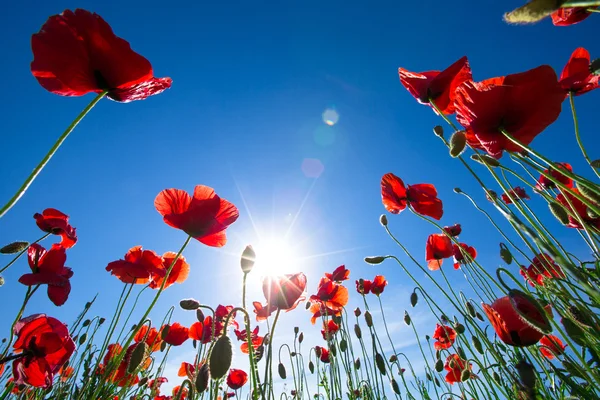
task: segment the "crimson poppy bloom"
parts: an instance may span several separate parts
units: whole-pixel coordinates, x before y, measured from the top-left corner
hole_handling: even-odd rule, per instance
[[[223,305],[218,305],[216,309],[215,310],[215,317],[216,321],[221,323],[224,324],[227,318],[234,308],[234,306],[232,305],[225,306]],[[232,312],[232,317],[229,321],[229,325],[234,325],[236,329],[240,326],[238,324],[235,320],[236,312]]]
[[[426,246],[426,259],[429,270],[438,270],[442,265],[444,258],[448,258],[454,256],[454,251],[451,239],[443,234],[431,234],[428,238]]]
[[[574,216],[577,215],[585,223],[598,229],[600,229],[600,217],[592,215],[588,212],[588,206],[574,196],[573,193],[581,194],[578,188],[573,188],[568,191],[566,191],[557,195],[556,200],[574,215],[568,215],[568,227],[583,229],[583,228],[579,220]]]
[[[448,372],[445,378],[446,382],[453,384],[462,381],[462,375],[463,371],[467,369],[467,364],[466,360],[464,360],[456,354],[452,354],[447,357],[444,368]],[[469,362],[468,369],[470,371],[472,366]],[[475,377],[475,375],[470,375],[470,377]]]
[[[125,283],[141,284],[145,284],[156,277],[163,277],[166,272],[162,258],[153,251],[149,250],[143,250],[141,246],[135,246],[128,251],[123,260],[113,261],[107,265],[106,270],[110,272],[120,280]]]
[[[429,105],[434,102],[438,109],[445,114],[451,115],[455,110],[454,103],[456,88],[466,81],[470,81],[472,78],[471,70],[466,56],[458,60],[443,71],[430,71],[419,73],[411,72],[399,67],[398,71],[401,83],[419,103]]]
[[[341,265],[334,270],[333,273],[325,273],[325,277],[331,280],[332,281],[340,283],[341,282],[349,279],[350,272],[349,270],[345,268],[345,265]]]
[[[548,279],[557,278],[564,279],[566,276],[561,267],[557,264],[554,261],[548,254],[539,254],[533,258],[532,263],[528,268],[521,266],[520,273],[530,284],[531,286],[535,286],[535,282],[539,285],[544,286],[544,279]]]
[[[499,338],[505,343],[512,346],[521,347],[530,346],[537,343],[545,335],[520,316],[522,315],[542,326],[549,328],[551,327],[546,314],[539,311],[536,306],[529,301],[528,298],[520,294],[514,294],[511,296],[507,296],[497,299],[490,305],[483,303],[482,306]]]
[[[226,380],[227,384],[231,389],[235,390],[239,389],[246,384],[248,380],[248,376],[246,372],[242,370],[232,368],[229,372]]]
[[[296,274],[289,274],[275,277],[269,276],[264,279],[262,287],[268,305],[271,310],[284,310],[289,311],[295,308],[305,297],[304,295],[307,281],[304,273],[298,273]]]
[[[174,228],[182,230],[204,244],[214,247],[223,247],[226,243],[226,228],[237,220],[239,213],[237,208],[231,203],[215,194],[214,189],[207,186],[197,185],[194,191],[193,197],[183,190],[175,189],[166,189],[159,193],[154,202],[156,209],[163,217],[165,223]]]
[[[38,227],[43,231],[49,233],[61,236],[62,238],[60,245],[67,249],[73,247],[77,241],[76,228],[73,228],[69,223],[69,216],[53,208],[47,208],[41,214],[39,213],[34,214],[34,218]]]
[[[189,337],[189,328],[186,327],[177,322],[170,325],[164,325],[160,332],[166,329],[167,331],[166,335],[163,334],[163,341],[169,344],[174,346],[178,346],[184,343]]]
[[[540,351],[547,359],[551,360],[555,358],[555,356],[563,354],[566,347],[561,340],[557,337],[553,335],[546,335],[539,341],[540,347]]]
[[[142,325],[140,329],[137,332],[134,337],[134,342],[139,343],[143,341],[147,344],[150,352],[158,351],[161,347],[162,341],[160,334],[156,328],[150,328],[146,325]]]
[[[249,347],[247,341],[247,333],[245,329],[241,331],[235,329],[234,332],[238,340],[243,342],[240,347],[240,349],[243,353],[248,354],[249,352]],[[255,350],[263,344],[264,337],[258,335],[259,329],[258,325],[251,333],[251,340],[252,346]]]
[[[321,362],[325,363],[329,363],[330,361],[330,356],[329,352],[326,348],[319,346],[315,346],[314,350],[316,355],[320,360]]]
[[[330,319],[326,322],[324,322],[324,329],[321,330],[322,335],[324,340],[328,340],[330,339],[339,331],[340,327],[333,319]]]
[[[411,206],[417,213],[431,217],[437,220],[441,219],[443,212],[443,205],[441,200],[437,196],[437,192],[434,186],[430,184],[405,185],[403,181],[398,177],[391,173],[387,173],[382,178],[381,183],[382,201],[386,210],[394,214],[398,214],[405,209],[407,205]]]
[[[195,371],[197,370],[196,366],[190,363],[186,362],[182,362],[177,374],[180,377],[187,377],[191,380],[193,380],[195,375]]]
[[[455,224],[451,226],[447,226],[443,228],[444,232],[448,234],[449,236],[456,237],[460,235],[462,231],[461,225],[459,224]]]
[[[593,13],[587,10],[594,7],[573,7],[569,8],[560,8],[553,13],[551,15],[553,25],[558,26],[567,26],[579,23],[589,17]]]
[[[276,308],[268,304],[268,303],[263,306],[262,303],[258,302],[254,301],[256,302],[253,302],[254,309],[254,313],[256,314],[257,321],[262,321],[267,319],[271,316],[272,312],[276,310]]]
[[[525,72],[490,79],[480,82],[466,82],[457,89],[456,108],[457,120],[466,128],[467,142],[471,147],[484,150],[493,158],[501,158],[503,151],[519,152],[523,149],[509,140],[501,131],[503,129],[524,145],[530,144],[537,135],[558,118],[565,95],[558,83],[555,71],[550,66],[544,65]]]
[[[187,399],[188,397],[188,391],[187,387],[181,387],[181,385],[180,385],[173,387],[172,392],[173,398],[177,399],[178,398],[183,399]]]
[[[555,163],[553,167],[544,170],[544,173],[549,175],[556,180],[568,187],[573,187],[573,183],[572,179],[561,173],[561,170],[572,172],[573,170],[571,165],[567,163]],[[556,187],[556,184],[544,175],[540,175],[536,186],[539,188],[543,188],[548,189]]]
[[[176,253],[172,252],[166,252],[162,257],[162,264],[165,269],[165,274],[169,267],[175,262],[167,278],[164,288],[165,289],[175,283],[184,283],[189,274],[190,267],[183,255],[180,255],[175,261]],[[165,278],[160,276],[155,276],[149,285],[151,289],[156,289],[160,288]]]
[[[138,375],[129,370],[129,367],[133,354],[139,343],[134,343],[128,347],[116,370],[109,375],[108,379],[120,387],[130,387],[138,383],[140,379]],[[118,356],[123,350],[120,344],[116,343],[108,346],[106,354],[103,361],[105,366],[108,366],[114,358]],[[146,369],[150,366],[152,361],[151,358],[144,355],[144,361],[141,363],[139,368]]]
[[[62,366],[58,373],[59,374],[61,378],[60,379],[62,382],[66,382],[72,376],[73,376],[74,371],[75,371],[73,367],[69,366],[66,367]],[[0,376],[2,373],[2,371],[0,371]]]
[[[387,286],[388,282],[385,278],[384,276],[378,275],[376,275],[372,283],[371,289],[371,293],[376,294],[374,295],[378,296],[382,293],[383,293],[385,286]]]
[[[559,82],[560,86],[566,91],[576,96],[583,94],[600,87],[600,75],[594,74],[590,67],[591,61],[589,52],[584,48],[577,48],[572,54],[561,74]]]
[[[12,366],[14,381],[16,385],[26,384],[34,387],[47,388],[51,386],[54,376],[70,358],[75,349],[75,345],[69,334],[68,328],[61,321],[43,314],[35,314],[18,321],[15,325],[13,331],[17,339],[13,345],[14,353],[22,353],[23,357],[16,359]]]
[[[373,282],[369,280],[359,279],[361,280],[356,280],[356,288],[358,293],[364,295],[370,294],[373,283]]]
[[[518,200],[529,200],[530,198],[528,194],[526,192],[524,188],[517,186],[510,190],[509,191],[507,195],[507,193],[503,193],[501,197],[503,201],[507,204],[512,204],[513,202],[511,198],[512,197]]]
[[[459,243],[460,247],[453,243],[454,267],[455,269],[459,269],[461,264],[466,264],[470,259],[468,259],[464,256],[464,252],[470,255],[471,259],[474,259],[477,257],[477,252],[475,248],[464,243]]]
[[[171,86],[172,80],[168,78],[155,78],[149,61],[132,50],[128,42],[116,36],[108,25],[99,15],[77,8],[75,11],[65,10],[62,14],[51,16],[38,33],[33,35],[31,42],[34,58],[31,64],[31,71],[41,85],[52,93],[64,96],[81,96],[91,92],[98,93],[108,91],[107,97],[118,102],[126,102],[143,99],[160,93]]]
[[[456,331],[452,328],[448,326],[436,324],[436,328],[432,337],[437,340],[434,344],[434,348],[437,350],[447,349],[451,347],[454,343],[457,335]]]
[[[341,284],[331,281],[328,277],[324,277],[320,280],[317,291],[317,294],[310,296],[310,302],[317,302],[321,303],[326,307],[334,310],[338,310],[345,306],[348,303],[349,297],[348,289]]]
[[[310,305],[309,311],[313,314],[311,318],[311,324],[315,324],[317,319],[323,316],[329,317],[336,316],[341,316],[342,308],[333,309],[328,307],[320,301],[313,301],[311,307]]]
[[[44,284],[48,285],[48,297],[56,306],[60,306],[64,304],[68,298],[71,289],[71,285],[69,280],[73,275],[71,268],[65,267],[66,257],[66,250],[59,244],[54,244],[49,251],[37,243],[29,246],[28,253],[28,262],[32,272],[21,276],[18,281],[27,286],[34,286]]]

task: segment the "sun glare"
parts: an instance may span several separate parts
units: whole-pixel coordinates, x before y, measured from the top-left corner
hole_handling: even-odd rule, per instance
[[[285,240],[278,238],[270,238],[272,239],[263,240],[254,247],[256,255],[255,270],[261,275],[277,275],[294,272],[296,257],[294,250]]]

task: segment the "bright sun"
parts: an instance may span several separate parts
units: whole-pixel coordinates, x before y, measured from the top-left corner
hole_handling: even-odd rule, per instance
[[[285,240],[278,238],[271,238],[266,240],[261,240],[257,245],[253,246],[256,254],[255,270],[261,275],[278,275],[286,273],[294,272],[296,254],[294,254],[294,250]]]

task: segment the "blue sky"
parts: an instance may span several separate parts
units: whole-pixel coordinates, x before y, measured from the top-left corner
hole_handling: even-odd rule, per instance
[[[63,98],[44,91],[30,74],[30,38],[51,14],[78,7],[97,12],[138,52],[151,60],[156,75],[173,77],[173,88],[147,100],[123,105],[104,99],[80,125],[22,199],[0,222],[0,244],[41,237],[31,215],[51,206],[70,215],[80,240],[68,253],[68,264],[75,272],[70,300],[58,309],[41,293],[35,296],[25,314],[43,311],[68,323],[96,292],[101,302],[93,311],[108,318],[121,290],[121,284],[104,270],[108,262],[121,258],[130,247],[140,245],[158,252],[177,251],[186,235],[165,225],[152,204],[159,191],[171,187],[192,191],[196,184],[208,185],[240,208],[240,219],[228,230],[229,244],[219,251],[193,242],[184,253],[192,267],[188,281],[166,291],[153,315],[156,320],[183,297],[194,297],[207,304],[239,304],[241,281],[238,258],[245,245],[283,237],[294,247],[296,269],[307,272],[311,294],[323,273],[345,263],[352,271],[352,280],[382,274],[391,281],[385,293],[394,309],[407,308],[410,289],[405,276],[390,263],[374,268],[361,261],[366,255],[400,253],[377,222],[382,211],[379,186],[381,175],[391,171],[409,183],[434,183],[444,201],[444,224],[463,223],[463,240],[476,247],[492,270],[499,265],[498,236],[452,189],[458,186],[484,202],[481,191],[431,132],[432,126],[442,123],[429,108],[418,104],[398,82],[397,67],[420,71],[444,68],[465,54],[469,57],[475,80],[526,70],[547,63],[560,72],[574,48],[585,46],[595,57],[600,54],[595,16],[577,26],[558,28],[547,20],[532,26],[507,26],[500,17],[523,2],[463,1],[401,4],[397,2],[182,2],[160,3],[152,0],[121,2],[66,1],[11,3],[0,16],[0,44],[4,55],[0,75],[5,78],[0,96],[2,144],[0,199],[8,199],[45,152],[91,98]],[[587,175],[574,140],[570,111],[566,102],[559,120],[534,141],[534,146],[553,160],[570,162],[576,171]],[[424,253],[424,242],[433,229],[407,213],[389,218],[395,233],[420,258]],[[6,284],[0,289],[4,315],[14,316],[26,289],[16,279],[28,269],[24,258],[5,273]],[[593,159],[599,142],[593,117],[600,93],[594,92],[576,99],[584,141]],[[296,323],[320,336],[300,309],[282,319],[289,330]],[[304,175],[302,165],[306,159],[318,159],[324,168],[318,179]],[[323,123],[322,112],[334,108],[340,119],[333,127]],[[249,300],[263,300],[256,275]],[[176,318],[189,325],[195,317],[176,309]],[[563,230],[564,240],[579,247],[575,233]],[[6,334],[11,321],[3,317],[0,338]],[[387,317],[400,321],[401,313]],[[293,269],[282,264],[281,271]]]

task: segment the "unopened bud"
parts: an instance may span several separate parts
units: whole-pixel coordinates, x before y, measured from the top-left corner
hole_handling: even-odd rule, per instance
[[[284,364],[280,363],[279,362],[278,368],[278,372],[281,379],[286,379],[287,376],[286,371]]]
[[[298,337],[298,342],[301,343],[303,342],[304,336],[303,332],[300,332],[299,336]]]
[[[394,354],[390,356],[389,361],[391,363],[397,362],[398,360],[397,356]]]
[[[385,257],[381,256],[374,256],[370,257],[366,257],[364,258],[365,262],[372,265],[376,265],[382,263],[385,259]]]
[[[252,246],[248,245],[244,250],[241,257],[241,268],[244,274],[245,274],[249,273],[252,269],[254,265],[256,257],[255,251],[254,251]]]
[[[386,375],[386,370],[385,361],[383,357],[380,353],[376,353],[375,362],[376,360],[376,365],[381,375]]]
[[[412,307],[415,307],[417,305],[418,301],[418,296],[416,292],[413,292],[410,297],[410,302]]]
[[[412,324],[411,323],[411,319],[407,311],[405,311],[404,318],[404,322],[408,325]]]
[[[591,61],[590,66],[589,68],[591,73],[595,75],[600,75],[600,58]]]
[[[380,216],[380,224],[385,227],[388,225],[387,215],[383,214]]]
[[[440,359],[438,359],[435,364],[435,370],[438,372],[442,372],[444,369],[444,364],[442,360]]]
[[[354,311],[354,315],[357,317],[358,317],[361,315],[361,311],[360,308],[357,307]]]
[[[443,137],[444,133],[443,127],[439,125],[438,125],[433,128],[433,130],[434,134],[439,137]]]
[[[513,262],[513,258],[512,254],[508,248],[504,243],[500,243],[500,256],[503,261],[507,264],[509,265]]]
[[[364,318],[366,323],[369,328],[373,326],[373,322],[371,313],[369,311],[365,311]]]
[[[295,326],[297,327],[294,327],[294,333],[296,336],[299,332],[299,327]]]
[[[451,136],[449,145],[450,151],[450,155],[454,158],[458,157],[463,153],[466,148],[466,135],[465,131],[457,131]]]
[[[197,300],[189,298],[191,299],[184,299],[180,301],[180,307],[185,310],[195,310],[199,308],[200,304]]]
[[[204,322],[205,317],[201,309],[199,308],[197,308],[196,311],[196,316],[198,321],[200,322]]]
[[[355,324],[354,329],[355,334],[359,340],[360,339],[362,338],[362,332],[359,325],[357,324]]]
[[[454,327],[456,332],[459,334],[463,334],[465,332],[465,328],[463,324],[457,323]]]
[[[29,244],[29,242],[23,241],[15,241],[1,248],[0,249],[0,253],[5,254],[12,254],[21,252],[28,248]]]
[[[354,366],[356,370],[359,370],[361,366],[361,363],[359,358],[357,358],[354,362]]]
[[[499,161],[492,157],[485,154],[473,154],[472,156],[471,154],[471,159],[481,164],[486,165],[490,167],[497,167],[500,165]]]
[[[231,341],[228,336],[221,336],[215,343],[211,352],[209,360],[209,366],[212,379],[217,380],[221,379],[228,371],[231,365],[233,353]]]

